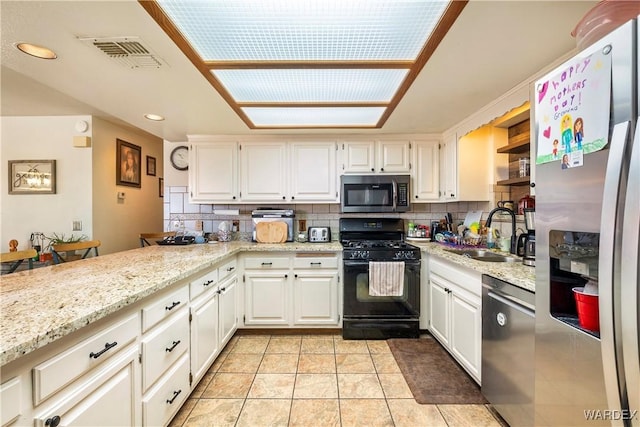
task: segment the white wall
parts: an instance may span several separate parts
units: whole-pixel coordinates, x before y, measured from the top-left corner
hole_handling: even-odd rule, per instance
[[[73,148],[73,136],[91,134],[91,116],[62,116],[60,117],[1,117],[1,134],[0,178],[2,182],[0,200],[0,215],[1,219],[0,246],[2,253],[9,250],[8,241],[16,238],[19,242],[18,250],[29,249],[29,238],[32,232],[42,232],[49,236],[52,232],[77,235],[84,234],[91,238],[93,233],[92,210],[92,148]],[[56,159],[56,194],[16,195],[8,195],[8,160],[39,160],[42,159]],[[90,123],[90,129],[84,134],[75,130],[75,125],[80,119]],[[82,221],[83,231],[72,232],[72,223],[75,219]]]

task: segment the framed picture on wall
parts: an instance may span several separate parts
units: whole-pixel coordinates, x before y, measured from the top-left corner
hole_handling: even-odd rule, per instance
[[[146,160],[147,170],[146,174],[152,176],[156,176],[156,157],[146,156]]]
[[[56,194],[56,160],[8,160],[8,167],[9,175],[8,190],[9,194]]]
[[[164,197],[164,180],[163,178],[159,178],[159,197],[162,198]]]
[[[141,147],[119,139],[117,139],[116,158],[116,185],[120,185],[141,188]]]

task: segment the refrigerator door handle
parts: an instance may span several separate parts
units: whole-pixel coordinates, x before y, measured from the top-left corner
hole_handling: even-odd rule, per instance
[[[639,283],[640,229],[640,117],[636,126],[630,160],[623,222],[624,232],[622,238],[621,250],[625,260],[621,264],[621,300],[625,302],[621,307],[623,348],[624,365],[630,411],[640,411],[640,361],[638,357],[640,348],[639,341],[640,333],[639,328],[640,322],[638,306],[640,294]],[[637,415],[632,421],[634,426],[640,426]]]
[[[601,218],[598,274],[599,288],[599,312],[601,347],[605,386],[609,409],[620,410],[626,405],[626,392],[623,380],[623,364],[620,343],[620,331],[615,328],[619,323],[619,300],[613,292],[617,292],[614,286],[614,263],[620,256],[619,248],[616,254],[616,237],[620,229],[618,206],[620,199],[620,185],[622,177],[625,148],[627,144],[629,129],[629,121],[624,121],[614,126],[610,143],[610,150],[606,169],[603,193]],[[607,233],[603,230],[612,230]]]

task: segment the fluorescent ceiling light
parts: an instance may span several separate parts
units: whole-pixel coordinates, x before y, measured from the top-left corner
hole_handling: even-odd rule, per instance
[[[251,129],[269,126],[324,126],[335,119],[316,121],[309,113],[311,106],[326,111],[377,111],[365,114],[368,121],[364,122],[363,116],[351,117],[336,121],[336,126],[367,127],[381,127],[389,116],[468,1],[422,0],[222,0],[198,1],[168,0],[141,1],[141,4]],[[306,116],[310,122],[301,123]],[[276,123],[277,116],[284,122]]]
[[[246,107],[242,109],[257,127],[368,127],[373,127],[384,112],[385,107],[284,107]]]

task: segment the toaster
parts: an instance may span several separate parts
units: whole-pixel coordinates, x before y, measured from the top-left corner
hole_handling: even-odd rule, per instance
[[[331,234],[330,227],[309,227],[307,237],[308,235],[308,242],[331,242]]]

